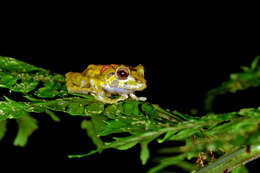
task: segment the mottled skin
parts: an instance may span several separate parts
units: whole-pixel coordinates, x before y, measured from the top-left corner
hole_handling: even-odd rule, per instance
[[[91,64],[82,73],[74,72],[70,72],[66,74],[66,86],[68,91],[81,94],[86,94],[90,93],[92,95],[98,100],[107,103],[111,104],[126,99],[130,96],[132,99],[137,100],[145,101],[147,98],[143,97],[138,98],[135,94],[135,91],[140,91],[144,90],[147,86],[146,85],[146,81],[144,78],[144,66],[140,65],[133,67],[122,65],[113,64],[109,65],[95,65]],[[116,99],[109,98],[112,94],[117,94],[121,96]]]

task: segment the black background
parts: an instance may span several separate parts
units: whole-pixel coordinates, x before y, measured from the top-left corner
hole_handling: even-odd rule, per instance
[[[114,20],[108,17],[104,20],[89,21],[89,19],[81,20],[61,18],[54,19],[50,21],[35,20],[32,27],[28,27],[26,22],[5,25],[4,30],[1,34],[0,55],[13,57],[37,66],[45,68],[57,73],[64,74],[69,71],[83,71],[90,63],[101,64],[121,63],[131,65],[143,64],[146,69],[146,78],[148,82],[148,88],[144,91],[136,94],[148,97],[149,102],[160,104],[164,108],[176,109],[189,114],[192,108],[198,109],[199,115],[204,115],[203,104],[206,91],[217,86],[223,81],[228,80],[230,72],[239,72],[242,65],[250,65],[255,56],[260,55],[260,49],[257,36],[250,31],[241,30],[241,23],[236,24],[224,23],[210,20],[200,21],[196,18],[189,20],[178,20],[174,18],[165,21],[160,18],[154,18],[149,20],[142,18],[137,21],[129,19]],[[8,124],[8,131],[6,136],[0,144],[1,166],[6,166],[9,170],[17,168],[21,171],[32,170],[59,170],[64,169],[76,172],[93,169],[97,172],[101,172],[104,168],[107,172],[144,172],[155,163],[149,162],[147,166],[142,166],[139,157],[139,146],[127,151],[108,150],[101,154],[81,159],[67,160],[67,154],[87,153],[95,147],[80,128],[81,118],[69,116],[61,113],[57,113],[62,119],[62,123],[55,123],[46,115],[33,114],[39,121],[39,129],[30,137],[28,145],[24,148],[14,147],[12,143],[17,129],[15,122],[11,120]],[[240,92],[236,95],[228,94],[217,98],[214,108],[215,112],[224,112],[237,110],[243,107],[255,107],[259,105],[259,89],[255,88],[244,92]],[[151,148],[152,156],[156,156],[157,143],[152,143]],[[245,24],[249,28],[253,29],[257,26]],[[248,165],[253,169],[254,163]]]

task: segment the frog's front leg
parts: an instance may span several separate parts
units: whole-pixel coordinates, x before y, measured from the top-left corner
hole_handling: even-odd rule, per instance
[[[113,104],[123,100],[125,100],[129,97],[128,96],[127,94],[121,94],[119,98],[115,99],[113,99],[109,98],[110,94],[108,92],[108,94],[104,92],[98,92],[100,93],[96,93],[98,94],[94,96],[98,99],[97,100],[104,102],[104,103]]]
[[[130,93],[130,97],[134,100],[142,101],[146,101],[148,99],[145,97],[137,97],[134,93]]]

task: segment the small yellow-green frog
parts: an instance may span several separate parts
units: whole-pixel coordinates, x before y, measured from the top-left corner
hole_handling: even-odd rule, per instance
[[[147,87],[145,78],[144,77],[144,68],[141,64],[135,67],[128,66],[115,64],[107,65],[96,65],[92,64],[87,67],[82,73],[74,72],[70,72],[66,74],[66,86],[68,91],[77,93],[82,94],[87,94],[89,93],[95,97],[96,99],[105,103],[113,104],[119,101],[127,99],[130,95],[131,99],[144,101],[147,99],[144,97],[138,97],[134,94],[136,90],[137,91],[142,91]],[[116,99],[109,98],[112,94],[117,94],[121,96]]]

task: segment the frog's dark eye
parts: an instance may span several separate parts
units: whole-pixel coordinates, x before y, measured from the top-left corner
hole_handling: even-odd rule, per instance
[[[128,78],[129,74],[129,73],[128,69],[124,68],[119,68],[118,70],[117,68],[116,74],[117,78],[121,80],[126,80]]]

